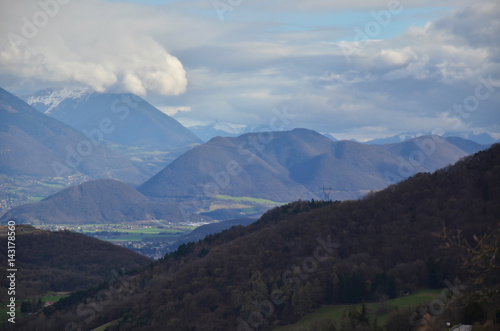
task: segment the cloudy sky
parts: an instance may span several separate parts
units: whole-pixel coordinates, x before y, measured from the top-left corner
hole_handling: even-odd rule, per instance
[[[214,120],[239,124],[267,126],[275,115],[274,109],[290,114],[289,127],[304,127],[330,133],[339,138],[369,139],[388,136],[407,131],[447,131],[488,132],[500,137],[500,5],[498,0],[473,1],[455,0],[371,0],[349,1],[325,0],[147,0],[0,0],[0,86],[13,93],[24,94],[51,87],[91,87],[98,91],[124,91],[136,93],[187,125],[207,123]]]

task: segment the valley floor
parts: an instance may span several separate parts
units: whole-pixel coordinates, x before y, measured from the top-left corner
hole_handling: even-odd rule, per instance
[[[56,225],[38,226],[38,228],[54,231],[67,230],[80,233],[127,248],[153,259],[157,259],[161,258],[169,251],[169,247],[174,244],[182,236],[190,232],[202,224],[195,223],[179,225],[163,225],[162,223],[156,224],[141,224],[141,221],[136,224],[101,224],[79,225]]]

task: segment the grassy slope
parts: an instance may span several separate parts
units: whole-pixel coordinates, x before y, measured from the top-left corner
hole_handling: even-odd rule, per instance
[[[49,291],[44,295],[40,297],[36,297],[36,302],[40,298],[44,302],[56,302],[65,297],[69,296],[69,293],[66,293]],[[10,316],[6,314],[8,310],[7,307],[8,301],[0,303],[0,325],[6,322]],[[16,320],[26,314],[21,314],[20,309],[22,300],[16,300]]]
[[[216,198],[223,200],[230,200],[238,202],[248,202],[260,204],[273,205],[283,205],[283,203],[281,203],[273,201],[266,199],[259,198],[245,197],[234,197],[226,195],[217,195]]]
[[[441,290],[431,290],[427,289],[408,296],[404,296],[381,302],[368,303],[366,304],[372,320],[378,308],[382,306],[387,307],[387,313],[378,316],[378,325],[384,325],[389,315],[397,308],[402,309],[410,307],[414,307],[440,297]],[[318,321],[332,319],[338,324],[344,314],[346,314],[351,310],[355,309],[359,311],[361,310],[361,304],[354,304],[352,305],[344,305],[324,306],[305,316],[301,320],[294,324],[275,328],[272,330],[277,331],[302,331],[307,330],[311,327],[313,323]]]

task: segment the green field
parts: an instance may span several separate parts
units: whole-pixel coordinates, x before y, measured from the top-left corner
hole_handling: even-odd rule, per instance
[[[284,203],[281,203],[265,199],[260,198],[244,197],[235,197],[224,195],[217,195],[216,198],[222,200],[228,200],[238,202],[243,202],[259,204],[266,205],[281,205]]]
[[[58,229],[66,229],[72,231],[81,233],[92,236],[96,236],[104,240],[114,242],[126,242],[130,241],[135,242],[139,242],[145,240],[151,240],[155,239],[159,241],[169,241],[169,239],[175,240],[179,236],[190,232],[196,228],[195,226],[175,225],[140,225],[142,224],[132,225],[104,224],[88,224],[79,226],[71,225],[58,225]],[[52,226],[38,226],[38,228],[54,230]]]
[[[383,311],[387,310],[387,313],[377,316],[378,321],[378,325],[384,325],[391,312],[392,312],[396,309],[404,309],[410,307],[416,307],[429,301],[440,297],[441,290],[422,290],[414,294],[408,296],[404,296],[382,302],[370,303],[366,304],[370,315],[374,317],[376,310]],[[361,310],[361,304],[357,304],[353,305],[344,305],[324,306],[305,316],[295,324],[274,328],[273,331],[302,331],[307,330],[312,326],[314,322],[332,319],[338,325],[343,315],[354,309]]]
[[[66,297],[70,294],[68,293],[64,293],[52,292],[52,291],[47,293],[40,297],[36,297],[35,300],[36,302],[40,298],[44,303],[47,302],[56,302],[60,300],[62,298]],[[7,313],[7,303],[9,302],[4,302],[0,303],[0,325],[7,322],[8,318],[10,318],[10,317]],[[20,310],[21,304],[22,301],[16,300],[16,320],[22,317],[25,314],[21,314]]]
[[[150,233],[140,232],[134,233],[124,232],[120,234],[115,236],[109,236],[103,239],[104,240],[116,243],[117,242],[127,242],[132,241],[130,242],[153,241],[171,241],[180,235],[186,232],[170,232]],[[98,235],[100,233],[93,233]]]
[[[44,197],[30,197],[29,200],[29,202],[36,202],[40,201],[44,199]]]
[[[249,208],[245,208],[241,210],[241,213],[244,215],[251,215],[256,213],[259,212],[259,208],[255,207],[251,207]]]
[[[119,320],[114,320],[114,321],[107,323],[103,325],[92,330],[90,331],[105,331],[106,329],[107,328],[114,325],[118,323]]]
[[[43,302],[56,302],[63,298],[68,296],[70,294],[58,294],[54,293],[52,294],[47,294],[46,296],[42,296],[41,298]]]
[[[157,227],[152,226],[150,227],[142,227],[134,228],[130,229],[117,227],[116,225],[107,225],[110,229],[110,231],[123,233],[124,234],[139,234],[146,235],[169,234],[178,234],[187,232],[191,231],[196,227],[188,226],[172,226],[172,228],[165,228],[161,226]],[[95,233],[96,231],[92,229],[98,226],[104,226],[102,225],[90,225],[88,226],[81,226],[82,231],[80,232],[87,233]]]
[[[45,187],[59,189],[65,188],[65,186],[64,184],[54,183],[49,183],[41,182],[40,185]]]

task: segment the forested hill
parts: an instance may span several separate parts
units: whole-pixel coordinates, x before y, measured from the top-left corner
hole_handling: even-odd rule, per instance
[[[83,290],[91,286],[95,286],[104,281],[108,280],[125,271],[138,270],[152,262],[149,258],[122,247],[81,234],[68,231],[51,232],[34,228],[28,225],[17,225],[15,232],[15,257],[17,272],[17,282],[16,297],[19,301],[47,293],[49,291],[70,291]],[[0,225],[0,263],[6,266],[8,258],[7,251],[7,228]],[[2,277],[1,282],[2,288],[8,288],[8,278]],[[0,297],[3,301],[7,300],[7,291],[2,291]]]
[[[259,330],[269,330],[273,325],[292,323],[316,307],[326,304],[349,303],[376,300],[397,296],[404,291],[414,291],[419,288],[444,288],[444,280],[467,282],[478,276],[461,267],[466,252],[459,248],[444,248],[442,236],[444,229],[452,236],[459,228],[465,238],[474,243],[473,236],[496,233],[500,216],[500,144],[432,174],[420,174],[359,201],[335,202],[298,201],[269,211],[257,222],[247,227],[236,227],[216,235],[212,235],[195,244],[182,245],[178,250],[129,281],[130,290],[114,293],[113,300],[106,301],[93,319],[77,315],[77,301],[59,305],[42,317],[34,316],[24,322],[27,328],[37,325],[37,330],[62,329],[70,323],[83,329],[91,329],[112,321],[111,330],[252,330],[257,325]],[[485,287],[499,285],[496,275],[483,283]],[[96,290],[87,292],[88,299],[96,298]]]

